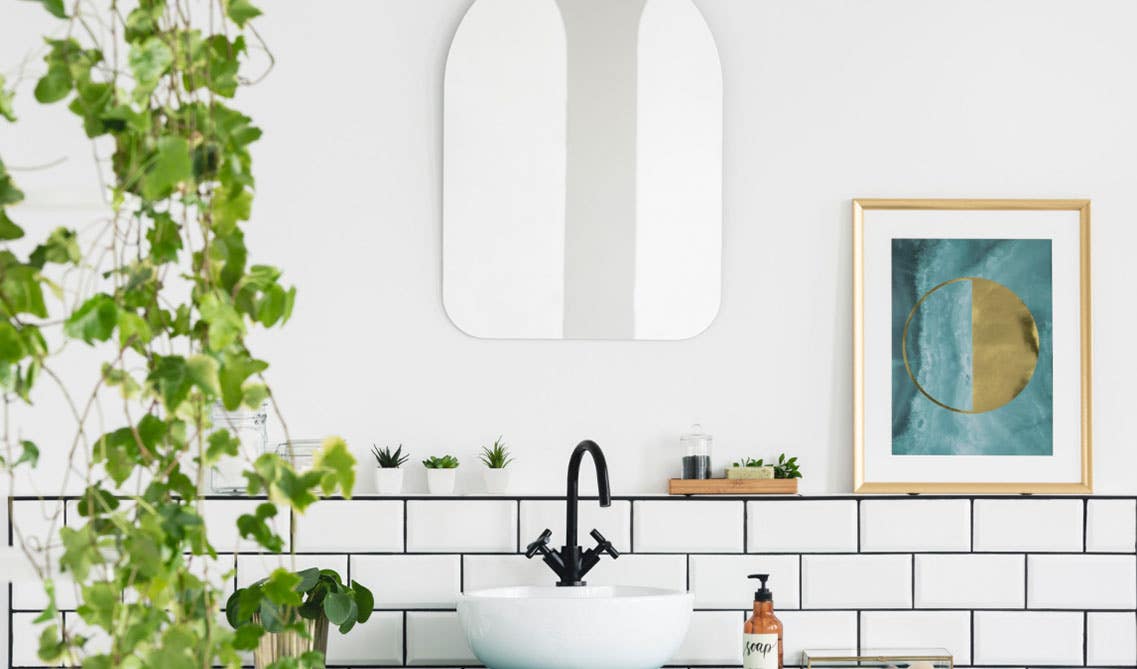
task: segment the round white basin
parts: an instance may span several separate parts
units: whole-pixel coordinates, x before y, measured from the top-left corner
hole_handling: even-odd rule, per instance
[[[585,586],[581,587],[517,587],[482,590],[459,595],[457,611],[470,646],[480,661],[491,669],[658,669],[670,659],[684,640],[692,612],[693,596],[688,592],[642,587]]]

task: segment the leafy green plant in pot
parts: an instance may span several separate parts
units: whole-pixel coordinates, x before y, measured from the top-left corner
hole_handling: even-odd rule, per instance
[[[346,634],[358,623],[366,623],[374,607],[374,597],[369,589],[354,580],[347,586],[335,570],[312,568],[294,572],[279,568],[270,575],[245,588],[240,588],[229,597],[225,609],[227,621],[236,631],[237,637],[260,638],[254,650],[254,661],[257,669],[272,666],[285,658],[293,658],[321,667],[327,647],[329,623],[336,625],[341,634]]]
[[[431,495],[449,495],[453,493],[456,479],[456,471],[459,466],[459,462],[457,458],[451,455],[432,456],[422,462],[426,469],[428,489]]]
[[[479,458],[486,467],[484,474],[484,480],[487,493],[492,494],[504,494],[509,487],[510,472],[507,468],[513,461],[510,449],[502,440],[501,435],[491,446],[483,447]]]
[[[401,493],[403,484],[403,471],[400,467],[409,460],[409,454],[403,453],[403,447],[400,443],[396,450],[392,451],[390,445],[380,449],[373,444],[371,451],[376,461],[375,480],[377,492],[382,495],[397,495]]]

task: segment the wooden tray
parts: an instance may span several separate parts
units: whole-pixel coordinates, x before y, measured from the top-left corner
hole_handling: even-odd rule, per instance
[[[712,479],[669,479],[669,494],[676,495],[741,495],[764,494],[798,494],[798,479],[776,479],[756,480],[716,478]]]

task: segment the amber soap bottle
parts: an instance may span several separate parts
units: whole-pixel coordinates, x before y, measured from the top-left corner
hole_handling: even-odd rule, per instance
[[[767,587],[768,574],[753,574],[748,577],[758,579],[761,584],[755,595],[753,614],[744,624],[744,630],[743,669],[783,669],[783,627],[781,621],[774,615],[773,594]]]

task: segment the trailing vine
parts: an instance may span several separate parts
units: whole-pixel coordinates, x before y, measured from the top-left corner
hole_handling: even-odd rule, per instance
[[[265,629],[254,623],[232,631],[219,622],[225,594],[212,584],[224,566],[209,540],[201,507],[205,476],[222,459],[242,456],[239,440],[223,425],[211,425],[212,408],[219,402],[229,411],[270,403],[280,416],[264,374],[269,364],[252,353],[246,337],[253,328],[277,328],[289,319],[296,295],[273,266],[250,264],[243,228],[250,219],[255,190],[250,147],[262,134],[250,118],[230,105],[239,90],[261,79],[274,60],[253,25],[261,11],[247,0],[138,0],[127,5],[111,0],[37,0],[61,25],[60,35],[47,38],[43,72],[34,86],[34,99],[45,105],[66,104],[98,147],[111,147],[99,166],[108,214],[95,230],[55,229],[27,247],[18,206],[25,196],[0,160],[0,380],[4,406],[2,466],[14,486],[18,470],[36,465],[43,450],[66,451],[67,469],[83,476],[78,523],[63,525],[55,514],[52,546],[26,541],[17,525],[16,538],[44,582],[50,604],[41,616],[40,659],[98,669],[124,667],[175,669],[241,665],[240,651],[254,648]],[[326,440],[311,470],[297,471],[288,459],[264,453],[247,464],[248,491],[268,498],[236,523],[240,535],[273,553],[290,547],[275,521],[303,511],[322,495],[353,492],[354,459],[341,439]],[[11,425],[10,406],[30,403],[45,383],[64,395],[76,427],[71,443],[38,443]],[[96,348],[105,359],[92,373],[90,393],[76,394],[54,367],[56,353],[75,341]],[[60,629],[54,575],[61,570],[73,579],[85,633]],[[279,568],[262,587],[267,607],[287,607],[294,599],[295,576]],[[102,404],[110,392],[121,409],[121,426],[105,431]],[[15,123],[14,93],[0,76],[0,118]],[[323,666],[318,652],[277,662],[280,667]],[[246,73],[255,61],[263,62],[252,77]]]

